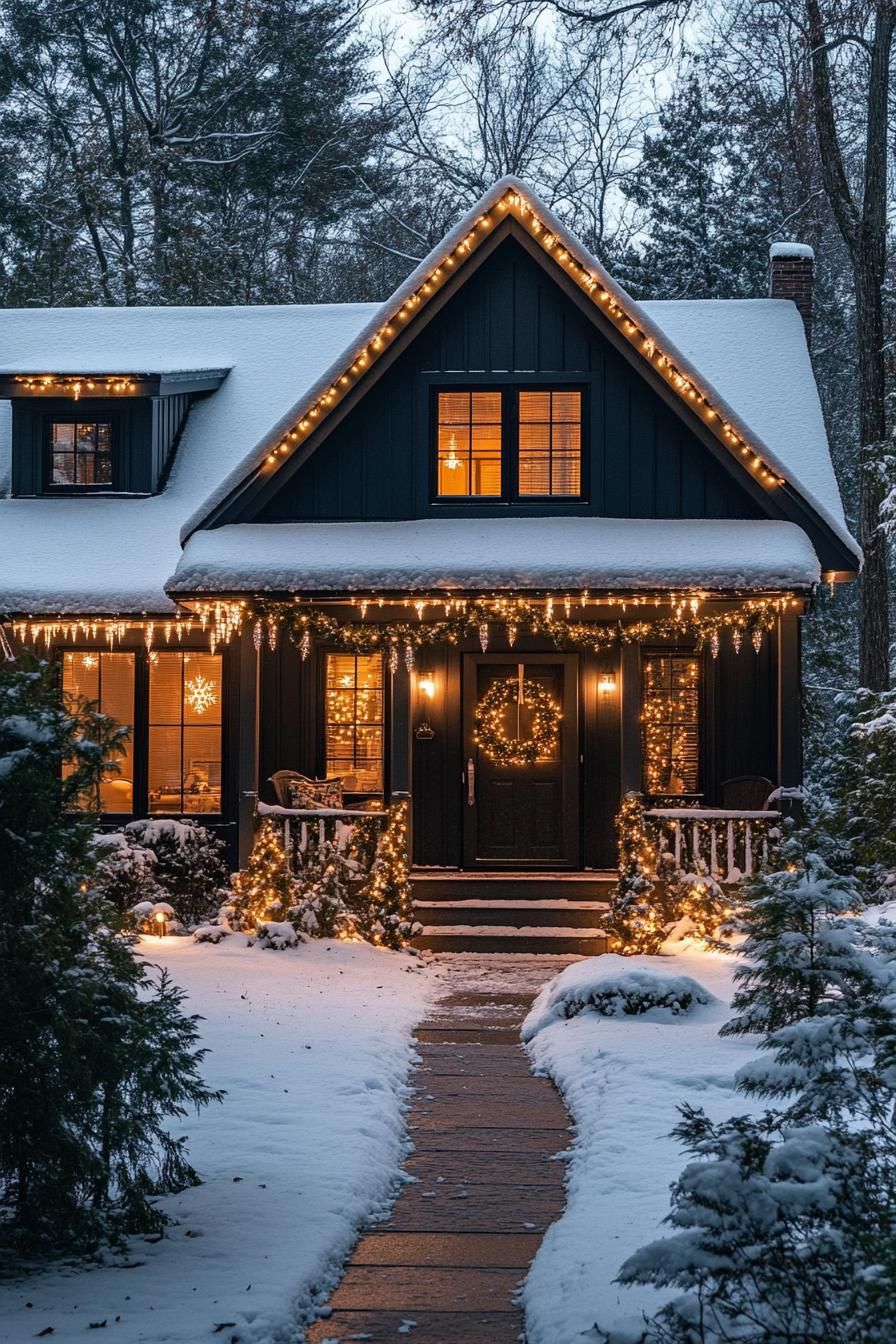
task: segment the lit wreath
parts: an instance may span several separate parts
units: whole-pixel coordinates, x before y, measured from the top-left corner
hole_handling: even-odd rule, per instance
[[[531,712],[530,736],[526,739],[506,737],[502,724],[502,715],[508,707],[516,704],[519,691],[519,681],[514,678],[494,682],[477,704],[474,711],[474,734],[476,742],[490,759],[503,766],[532,765],[553,747],[561,717],[559,709],[544,688],[532,680],[524,679],[522,685],[523,701]]]

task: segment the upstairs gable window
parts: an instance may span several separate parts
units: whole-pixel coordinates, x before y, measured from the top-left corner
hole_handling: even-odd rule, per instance
[[[49,426],[49,461],[48,484],[53,489],[73,488],[79,490],[114,488],[112,430],[112,424],[108,421],[73,420],[53,420]]]
[[[578,497],[581,491],[581,392],[577,390],[547,390],[543,391],[520,391],[518,403],[518,491],[521,496],[557,496]]]
[[[436,499],[444,501],[463,499],[478,501],[513,503],[555,498],[582,499],[583,392],[575,388],[553,388],[525,389],[506,386],[502,388],[438,391],[436,405]]]
[[[440,392],[438,398],[438,493],[440,497],[461,496],[488,498],[500,497],[502,492],[502,397],[500,391]]]

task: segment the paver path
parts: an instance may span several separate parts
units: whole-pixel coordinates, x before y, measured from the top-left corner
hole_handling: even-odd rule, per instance
[[[350,1341],[410,1341],[414,1344],[516,1344],[522,1337],[522,1313],[513,1299],[545,1231],[564,1208],[564,1163],[552,1157],[566,1147],[569,1117],[550,1082],[533,1076],[519,1040],[519,1027],[539,987],[573,958],[462,954],[436,958],[447,989],[416,1033],[421,1062],[412,1075],[414,1095],[408,1122],[414,1149],[405,1170],[416,1179],[402,1190],[387,1222],[379,1223],[359,1240],[330,1303],[332,1314],[309,1327],[308,1344],[346,1344]]]

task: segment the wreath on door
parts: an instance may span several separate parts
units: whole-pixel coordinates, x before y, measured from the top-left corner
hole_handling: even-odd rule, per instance
[[[494,682],[476,704],[474,712],[474,740],[490,759],[503,766],[530,765],[549,753],[555,743],[561,715],[559,708],[545,689],[534,680],[513,678]],[[505,727],[505,713],[509,706],[524,706],[531,712],[529,736],[508,736]]]

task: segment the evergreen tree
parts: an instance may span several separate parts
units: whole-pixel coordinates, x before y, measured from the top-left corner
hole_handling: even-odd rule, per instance
[[[287,921],[296,902],[296,882],[291,873],[280,827],[270,818],[261,819],[246,867],[232,876],[232,894],[229,904],[232,922],[236,928],[252,932],[265,921],[282,922]]]
[[[655,896],[655,887],[649,875],[654,865],[654,856],[644,823],[642,798],[638,793],[630,792],[624,798],[616,820],[619,856],[619,877],[604,924],[609,936],[610,950],[624,954],[656,953],[663,941],[669,921]]]
[[[297,929],[316,937],[336,937],[350,927],[352,922],[347,902],[349,871],[345,856],[336,840],[321,837],[319,826],[312,821],[308,826],[307,840],[302,859],[301,871],[298,879],[296,900],[290,916]]]
[[[804,828],[783,842],[781,849],[784,870],[757,874],[746,884],[738,925],[747,938],[740,949],[744,961],[733,974],[737,988],[731,1004],[737,1015],[723,1027],[721,1034],[770,1033],[785,1025],[815,1015],[828,996],[842,991],[846,970],[852,959],[851,943],[844,935],[843,915],[860,903],[855,881],[835,875],[812,843],[812,835]]]
[[[376,945],[399,949],[422,927],[413,919],[413,903],[409,872],[408,832],[409,800],[405,797],[396,797],[390,802],[388,822],[379,839],[369,881],[361,896],[354,906],[355,926],[361,934]]]
[[[685,1106],[675,1133],[692,1157],[673,1187],[670,1237],[642,1248],[621,1267],[619,1281],[682,1291],[645,1326],[641,1344],[873,1344],[889,1342],[896,1308],[896,927],[843,916],[852,889],[831,874],[817,855],[791,844],[792,872],[771,875],[753,898],[747,949],[755,961],[740,978],[739,1015],[724,1031],[771,1031],[761,1044],[764,1055],[741,1070],[736,1082],[743,1093],[784,1103],[780,1110],[714,1122],[701,1109]]]
[[[182,1142],[169,1138],[165,1120],[217,1098],[200,1080],[197,1019],[182,1014],[182,994],[133,955],[131,939],[114,932],[114,912],[92,885],[91,817],[70,815],[96,798],[101,775],[115,770],[124,732],[87,703],[61,700],[53,666],[30,659],[0,665],[0,884],[4,914],[0,930],[0,998],[4,1015],[0,1054],[0,1238],[16,1250],[87,1248],[120,1232],[158,1227],[165,1219],[149,1197],[194,1181]]]
[[[719,106],[697,74],[691,74],[673,94],[660,112],[658,133],[645,137],[641,162],[622,190],[645,214],[646,240],[635,255],[620,259],[620,277],[636,295],[648,298],[727,298],[763,294],[767,283],[768,241],[776,226],[774,206],[756,180],[759,164],[746,162],[735,135],[735,123],[727,107]]]

